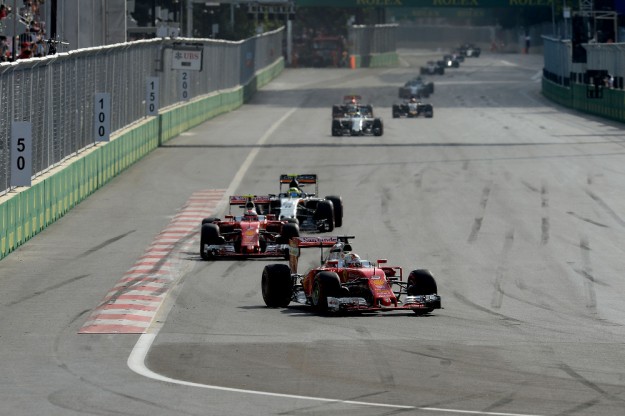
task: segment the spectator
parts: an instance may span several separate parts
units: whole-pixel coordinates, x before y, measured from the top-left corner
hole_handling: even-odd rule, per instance
[[[17,57],[17,59],[28,59],[32,57],[32,55],[31,44],[27,42],[22,42],[21,47],[20,53]]]
[[[7,37],[5,36],[0,36],[0,62],[6,62],[10,60],[11,54],[9,47],[7,43]]]
[[[525,54],[529,54],[530,44],[531,38],[528,32],[525,37]]]

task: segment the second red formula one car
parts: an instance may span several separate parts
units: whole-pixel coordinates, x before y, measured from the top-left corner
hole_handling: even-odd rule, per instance
[[[267,204],[270,197],[257,197],[252,195],[230,196],[230,207],[237,205],[243,206],[245,210],[242,216],[226,215],[224,220],[217,218],[206,218],[202,221],[200,245],[200,255],[205,260],[227,257],[281,257],[288,258],[288,243],[291,238],[299,236],[299,226],[291,220],[277,220],[275,215],[258,215],[255,206],[255,202]]]
[[[401,267],[386,265],[386,259],[379,259],[374,263],[362,259],[353,252],[348,240],[352,236],[340,237],[298,237],[291,239],[289,250],[289,264],[272,264],[265,266],[262,276],[262,293],[265,304],[269,307],[286,307],[292,302],[310,305],[318,312],[361,312],[411,310],[420,316],[441,308],[441,298],[437,293],[437,285],[432,275],[428,270],[418,269],[411,271],[406,281],[403,280],[403,271]],[[300,249],[307,247],[319,247],[322,252],[321,265],[310,270],[304,274],[298,274],[297,269]],[[331,247],[330,251],[324,259],[323,255],[323,247]]]

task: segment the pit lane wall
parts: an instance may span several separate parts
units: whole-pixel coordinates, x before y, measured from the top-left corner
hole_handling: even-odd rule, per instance
[[[582,55],[585,51],[586,63],[573,62],[573,46],[569,40],[557,39],[544,36],[544,63],[542,83],[542,94],[552,101],[569,108],[589,114],[625,123],[625,91],[624,87],[625,71],[625,43],[582,44],[578,47],[583,48]],[[576,53],[580,53],[579,48]]]
[[[0,196],[0,260],[64,215],[74,207],[131,165],[165,142],[185,131],[211,118],[239,107],[259,89],[281,73],[284,68],[284,60],[281,55],[267,51],[271,62],[250,75],[245,83],[228,89],[219,90],[169,107],[154,117],[145,117],[113,133],[110,142],[97,144],[82,150],[76,157],[69,157],[49,168],[47,172],[34,177],[31,187],[14,188]],[[249,71],[249,61],[245,61],[246,70]]]

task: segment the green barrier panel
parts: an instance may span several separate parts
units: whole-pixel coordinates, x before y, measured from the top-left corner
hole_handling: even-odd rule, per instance
[[[16,227],[15,229],[16,221],[16,203],[17,199],[14,197],[6,202],[7,214],[7,253],[12,252],[15,247],[16,239]]]
[[[7,205],[7,203],[0,204],[0,260],[7,255],[8,251],[8,238],[7,234],[8,228],[7,209]]]

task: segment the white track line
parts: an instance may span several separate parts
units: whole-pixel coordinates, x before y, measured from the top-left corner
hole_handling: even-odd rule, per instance
[[[503,413],[472,411],[399,405],[315,397],[267,392],[234,388],[196,383],[170,378],[154,372],[145,366],[145,359],[165,320],[164,317],[151,326],[151,332],[142,334],[128,357],[127,364],[130,369],[139,375],[156,380],[179,385],[228,392],[259,395],[269,397],[305,400],[330,403],[336,403],[372,407],[413,410],[422,410],[438,412],[492,416],[541,416],[537,415],[510,413]],[[230,184],[221,201],[217,206],[216,212],[221,212],[229,196],[234,193],[262,146],[279,126],[297,110],[293,108],[273,124],[259,140],[256,147],[251,151]],[[174,303],[178,291],[173,291],[168,295],[170,304]]]

